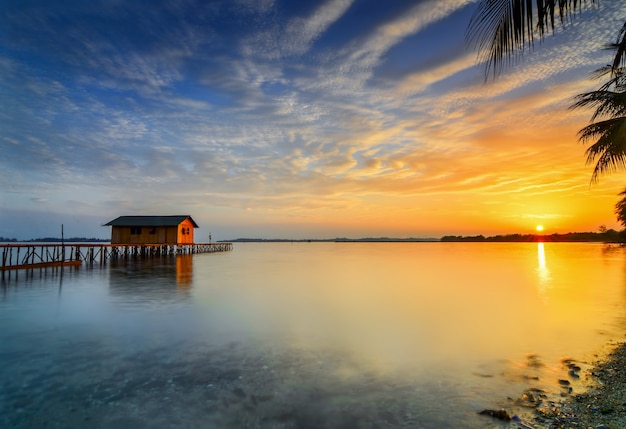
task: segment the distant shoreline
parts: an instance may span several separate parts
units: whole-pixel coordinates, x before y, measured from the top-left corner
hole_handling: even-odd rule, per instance
[[[622,232],[611,229],[603,232],[573,232],[562,234],[519,234],[499,235],[488,237],[482,235],[474,236],[445,236],[441,238],[441,242],[593,242],[616,243],[624,243],[626,240],[626,235]]]
[[[451,235],[438,238],[412,238],[370,237],[353,239],[347,238],[313,239],[277,239],[255,238],[239,238],[231,240],[223,240],[234,243],[261,243],[266,242],[270,243],[287,242],[291,243],[298,242],[366,242],[370,243],[375,242],[583,242],[624,243],[626,240],[626,235],[621,232],[613,230],[608,230],[604,232],[572,232],[564,234],[515,234],[488,236],[479,235],[473,236],[455,236]]]
[[[78,237],[74,237],[63,239],[62,238],[50,237],[38,238],[26,240],[18,240],[14,238],[10,238],[0,237],[0,243],[59,243],[63,242],[68,243],[106,243],[110,242],[110,238],[108,239],[90,238]]]
[[[407,238],[387,237],[374,237],[352,238],[341,237],[322,239],[254,238],[238,238],[230,240],[217,240],[217,242],[246,243],[274,243],[285,242],[289,243],[306,242],[336,242],[355,243],[364,242],[368,243],[381,242],[393,243],[408,242],[595,242],[621,244],[626,243],[626,231],[618,231],[611,229],[602,232],[572,232],[561,234],[514,234],[487,236],[482,235],[466,236],[449,235],[438,238],[433,237],[421,238],[411,237]],[[23,240],[12,238],[0,237],[0,243],[106,243],[111,242],[109,238],[100,238],[72,237],[64,239],[56,237],[46,237]]]
[[[372,242],[439,242],[440,238],[386,238],[365,238],[353,239],[343,238],[321,239],[274,239],[252,238],[241,238],[230,240],[222,240],[225,242],[240,243],[255,242],[253,243],[265,242],[272,243],[285,242],[289,243],[302,242]]]

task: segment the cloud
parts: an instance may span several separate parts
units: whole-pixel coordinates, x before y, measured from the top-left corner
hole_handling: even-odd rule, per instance
[[[312,15],[304,19],[300,18],[296,18],[288,22],[279,42],[283,55],[300,55],[309,51],[312,45],[323,33],[345,13],[352,4],[354,0],[332,0],[322,4],[316,9]]]
[[[576,143],[576,131],[589,120],[585,112],[567,112],[572,96],[595,85],[586,74],[600,64],[599,47],[613,37],[606,28],[619,21],[619,7],[604,2],[589,16],[549,39],[494,82],[485,83],[472,51],[459,52],[463,42],[459,28],[424,43],[434,52],[403,58],[419,37],[456,24],[468,13],[470,1],[419,2],[355,21],[360,5],[349,0],[287,5],[272,1],[240,2],[162,2],[152,6],[106,2],[69,9],[60,4],[25,3],[9,11],[10,35],[0,54],[0,91],[6,98],[0,109],[0,137],[3,203],[14,203],[25,209],[31,204],[62,211],[63,207],[114,214],[123,211],[223,210],[224,218],[248,219],[246,208],[265,219],[319,219],[324,216],[377,218],[377,213],[414,213],[412,203],[427,212],[466,213],[483,205],[519,207],[524,197],[544,202],[588,193],[588,169],[584,165],[584,148]],[[598,192],[615,195],[610,180]],[[605,16],[609,23],[594,18]]]
[[[359,43],[360,46],[353,49],[345,63],[369,69],[378,64],[382,55],[403,39],[422,30],[429,25],[446,17],[456,10],[471,2],[464,0],[455,0],[446,2],[428,1],[420,2],[405,14],[398,19],[376,28],[366,40]]]

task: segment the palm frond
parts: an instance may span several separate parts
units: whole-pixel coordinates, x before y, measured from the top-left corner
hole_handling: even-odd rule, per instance
[[[601,117],[613,117],[626,116],[626,92],[616,92],[603,89],[581,94],[576,96],[576,102],[569,108],[576,109],[586,107],[592,107],[596,109],[592,116],[592,121],[593,121]]]
[[[559,17],[560,22],[564,24],[569,20],[572,14],[582,9],[587,2],[583,0],[530,0],[481,0],[470,21],[466,34],[466,41],[477,50],[479,61],[485,63],[485,80],[491,75],[495,78],[506,66],[516,62],[518,58],[522,56],[526,49],[533,49],[535,34],[541,41],[548,31],[555,32],[555,16]],[[597,0],[589,0],[590,4]]]
[[[616,43],[609,45],[607,49],[615,50],[614,60],[611,67],[614,73],[618,73],[620,69],[626,68],[626,21],[618,33],[618,35]]]
[[[588,165],[596,162],[592,175],[591,182],[596,183],[601,175],[613,172],[626,167],[626,117],[618,117],[591,124],[579,131],[579,140],[584,143],[590,140],[597,139],[595,143],[588,147],[586,151]]]
[[[615,207],[615,213],[617,217],[617,219],[622,225],[626,227],[626,190],[625,190],[618,194],[618,195],[622,197],[616,204]]]
[[[601,79],[612,75],[613,69],[611,65],[607,65],[597,69],[592,72],[591,71],[590,77],[593,79]]]
[[[479,61],[485,63],[486,67],[485,75],[489,76],[492,72],[495,77],[500,73],[505,63],[510,64],[515,57],[523,52],[524,46],[527,40],[526,36],[528,29],[522,28],[513,29],[513,11],[509,1],[486,0],[481,2],[472,17],[466,33],[466,40],[475,47],[478,53]],[[533,38],[531,30],[528,43],[532,43]],[[520,46],[520,33],[523,38]],[[522,21],[522,25],[528,21]]]

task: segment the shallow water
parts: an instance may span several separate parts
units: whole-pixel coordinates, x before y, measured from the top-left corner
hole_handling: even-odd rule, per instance
[[[567,378],[576,392],[582,383],[569,375],[561,360],[573,357],[583,368],[610,339],[622,339],[626,329],[626,249],[598,244],[540,243],[238,243],[232,252],[118,263],[100,266],[5,273],[0,293],[0,427],[167,428],[249,428],[454,428],[509,427],[476,412],[486,408],[510,407],[507,397],[517,398],[531,386],[557,397],[563,392],[557,380]]]

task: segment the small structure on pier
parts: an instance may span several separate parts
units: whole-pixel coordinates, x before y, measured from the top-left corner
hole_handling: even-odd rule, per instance
[[[171,216],[121,216],[103,225],[112,227],[111,236],[111,244],[168,244],[173,245],[190,244],[194,244],[194,228],[198,228],[196,222],[188,215],[175,215]]]

